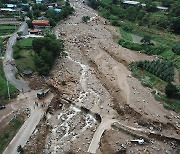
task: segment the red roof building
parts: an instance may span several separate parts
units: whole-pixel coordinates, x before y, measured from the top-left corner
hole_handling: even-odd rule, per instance
[[[33,25],[40,26],[49,26],[50,25],[49,20],[33,20],[32,23]]]

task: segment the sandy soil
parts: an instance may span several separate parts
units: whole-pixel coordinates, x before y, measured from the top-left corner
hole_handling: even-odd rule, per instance
[[[132,61],[157,59],[155,56],[149,56],[133,51],[124,48],[118,45],[114,40],[118,35],[117,29],[109,25],[105,25],[105,19],[99,17],[95,11],[80,2],[71,2],[71,4],[75,9],[75,13],[62,23],[59,24],[55,29],[56,36],[62,38],[65,43],[65,50],[68,54],[67,58],[58,60],[52,72],[52,76],[50,82],[52,85],[62,91],[64,97],[72,101],[80,107],[84,107],[100,115],[102,119],[102,121],[108,116],[122,123],[127,126],[130,126],[134,128],[143,127],[160,132],[164,135],[174,137],[179,139],[180,137],[178,133],[180,127],[179,123],[180,119],[179,115],[171,111],[165,110],[161,104],[155,100],[151,93],[152,89],[143,87],[137,79],[131,76],[131,72],[129,71],[128,66]],[[89,147],[84,150],[85,153],[87,149],[90,149],[92,153],[97,153],[104,150],[99,148],[99,142],[101,137],[97,137],[97,134],[103,134],[105,130],[109,128],[108,121],[105,125],[104,129],[97,128],[97,130],[92,137],[91,143],[97,143],[93,146],[88,142]],[[86,24],[81,22],[82,16],[90,16],[91,18],[90,22]],[[58,143],[54,143],[49,146],[54,148]],[[129,140],[129,137],[124,136],[123,140]],[[75,142],[74,144],[81,146],[82,143]],[[62,81],[66,81],[66,85],[62,85]],[[47,141],[50,142],[51,138]],[[165,146],[162,143],[161,146]]]

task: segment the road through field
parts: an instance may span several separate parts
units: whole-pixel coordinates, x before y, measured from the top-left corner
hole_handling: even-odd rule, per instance
[[[17,37],[17,33],[15,32],[9,39],[7,43],[6,50],[3,63],[4,72],[7,80],[20,91],[22,92],[26,92],[30,90],[30,89],[25,81],[22,78],[21,80],[16,78],[16,74],[18,71],[14,64],[12,64],[13,58],[13,46],[15,45]],[[28,31],[27,23],[23,22],[20,27],[19,26],[18,32],[22,31],[23,33],[23,35],[27,35],[27,29]]]

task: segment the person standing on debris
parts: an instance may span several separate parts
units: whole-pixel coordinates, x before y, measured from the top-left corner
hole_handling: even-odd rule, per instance
[[[16,115],[13,111],[13,120],[16,120]]]
[[[34,102],[34,110],[36,106],[36,102]]]

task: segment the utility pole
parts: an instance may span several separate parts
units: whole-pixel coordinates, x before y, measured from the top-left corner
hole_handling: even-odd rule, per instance
[[[8,79],[7,82],[8,93],[9,101],[10,99],[10,95],[9,86]]]

